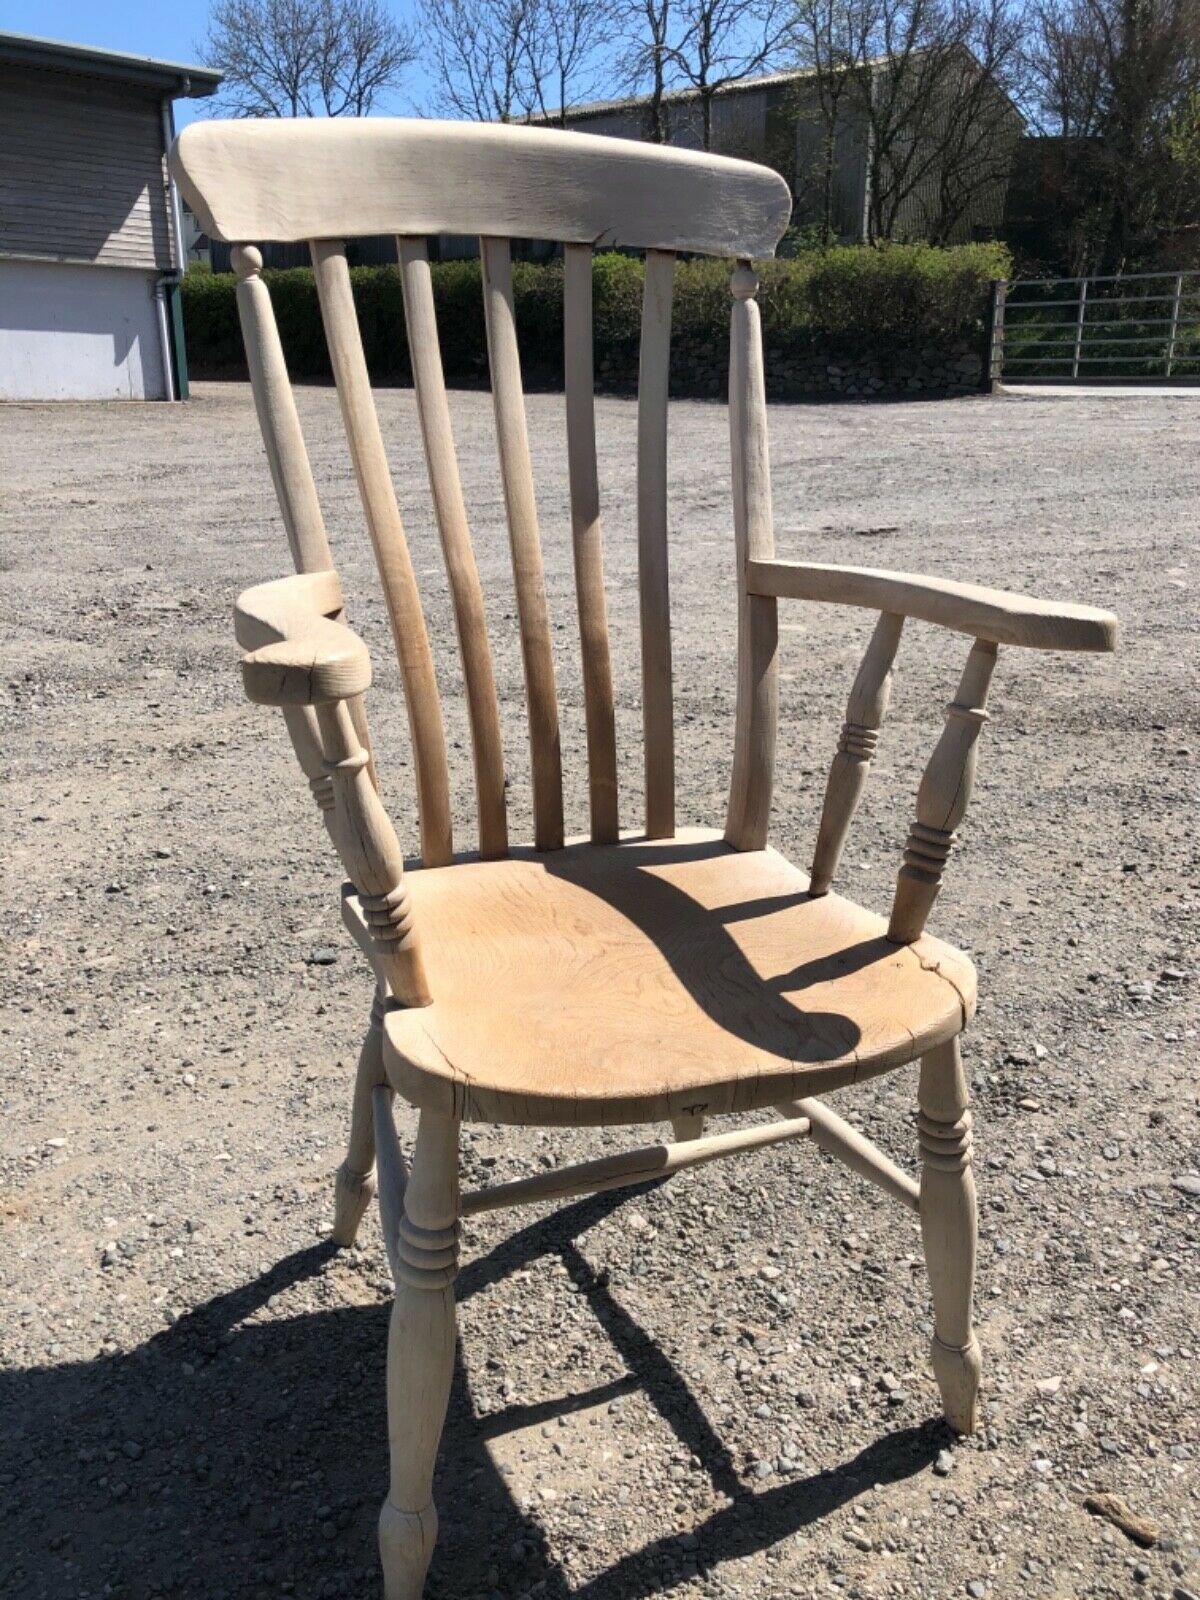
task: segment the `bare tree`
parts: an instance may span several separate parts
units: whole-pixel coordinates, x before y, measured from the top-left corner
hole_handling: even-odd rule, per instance
[[[1035,113],[1039,127],[1061,140],[1061,178],[1057,197],[1059,232],[1075,270],[1123,269],[1151,261],[1161,242],[1185,229],[1200,233],[1200,172],[1189,158],[1200,99],[1200,0],[1040,0],[1034,9],[1028,55],[1035,88]]]
[[[524,39],[526,67],[535,105],[545,120],[565,127],[569,109],[598,95],[612,66],[605,52],[612,41],[614,26],[613,8],[609,0],[529,0]]]
[[[862,148],[867,169],[866,232],[870,239],[891,238],[910,231],[943,243],[961,232],[965,219],[988,201],[997,212],[1022,122],[1008,91],[1016,88],[1021,59],[1019,18],[1013,0],[799,0],[794,38],[799,61],[811,69],[814,95],[824,124],[821,176],[825,225],[832,224],[834,179],[841,137],[850,133]]]
[[[417,57],[413,36],[395,22],[380,0],[217,0],[202,50],[206,62],[224,74],[219,102],[234,115],[281,117],[367,115],[381,96],[398,87],[405,68]]]
[[[777,59],[793,18],[791,0],[678,0],[676,18],[678,33],[667,54],[677,82],[695,90],[700,108],[703,149],[712,149],[713,100],[721,89],[769,68]]]
[[[536,104],[536,90],[530,75],[529,46],[533,8],[538,0],[422,0],[420,15],[421,34],[436,80],[434,99],[436,107],[451,114],[479,121],[513,121],[527,119]]]
[[[674,72],[673,48],[677,33],[675,0],[613,0],[614,34],[623,42],[616,62],[619,78],[626,92],[647,94],[647,113],[645,136],[651,143],[666,144],[670,136],[664,100]]]

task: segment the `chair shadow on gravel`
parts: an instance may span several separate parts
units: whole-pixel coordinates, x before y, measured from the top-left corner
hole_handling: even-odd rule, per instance
[[[131,1353],[57,1367],[0,1373],[0,1474],[11,1537],[0,1563],[0,1591],[16,1600],[100,1595],[225,1600],[241,1597],[373,1596],[380,1591],[373,1529],[387,1482],[383,1394],[388,1304],[345,1305],[256,1323],[254,1315],[299,1282],[320,1281],[335,1251],[326,1243],[297,1251],[254,1282],[207,1302]],[[889,1433],[834,1470],[750,1491],[701,1406],[665,1355],[624,1309],[578,1248],[576,1237],[648,1186],[586,1198],[524,1228],[463,1269],[456,1288],[461,1301],[545,1255],[560,1255],[629,1374],[585,1393],[477,1417],[461,1357],[457,1366],[435,1492],[442,1509],[442,1535],[426,1591],[431,1600],[483,1600],[495,1590],[553,1600],[632,1600],[766,1547],[819,1520],[872,1486],[908,1477],[930,1463],[945,1438],[940,1421]],[[487,1450],[485,1440],[613,1397],[638,1387],[731,1503],[691,1530],[681,1527],[625,1555],[582,1586],[571,1584],[533,1515],[523,1515]]]

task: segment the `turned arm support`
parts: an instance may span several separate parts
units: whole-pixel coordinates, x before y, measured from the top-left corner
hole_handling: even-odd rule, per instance
[[[896,887],[887,937],[894,943],[909,944],[920,938],[941,885],[942,871],[957,838],[956,832],[969,804],[975,777],[978,739],[987,720],[986,702],[997,655],[996,643],[978,638],[972,646],[955,697],[947,708],[945,726],[919,786],[915,821],[911,826]]]
[[[247,652],[241,663],[247,696],[255,703],[282,707],[300,764],[307,774],[346,872],[356,890],[376,951],[377,969],[400,1005],[421,1006],[430,1002],[397,836],[370,777],[370,757],[360,738],[352,710],[353,701],[371,685],[371,660],[364,644],[348,627],[329,616],[341,612],[341,589],[334,571],[301,575],[258,586],[243,593],[235,608],[235,634]]]
[[[986,700],[999,644],[1053,650],[1104,652],[1115,648],[1118,624],[1114,615],[1093,607],[1033,599],[975,585],[878,570],[764,559],[747,562],[746,587],[749,594],[823,601],[875,609],[881,612],[852,689],[841,736],[828,780],[811,875],[810,893],[820,896],[828,891],[863,789],[889,699],[893,665],[905,617],[914,617],[975,638],[942,734],[922,780],[894,900],[888,935],[896,943],[913,943],[921,934],[940,887],[942,870],[970,798],[975,773],[977,740],[987,719]]]

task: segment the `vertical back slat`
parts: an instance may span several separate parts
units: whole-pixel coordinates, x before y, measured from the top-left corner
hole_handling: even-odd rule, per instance
[[[427,866],[448,864],[453,852],[446,746],[433,660],[414,573],[384,449],[361,342],[343,243],[329,240],[310,243],[326,335],[348,441],[392,627],[405,691],[414,753],[422,855]]]
[[[303,573],[333,569],[332,556],[268,290],[261,276],[262,256],[255,248],[239,246],[232,253],[232,263],[238,276],[236,297],[254,400],[268,462],[296,571]]]
[[[514,575],[529,716],[536,848],[544,851],[560,848],[563,842],[563,813],[560,742],[554,669],[515,321],[509,240],[483,237],[480,242],[489,358],[499,454]]]
[[[725,838],[738,850],[756,850],[765,848],[773,784],[778,698],[777,653],[777,599],[747,593],[746,562],[773,558],[774,546],[768,440],[760,314],[754,298],[758,281],[747,263],[739,263],[730,283],[734,301],[731,323],[729,402],[735,536],[738,572],[738,678],[734,759]]]
[[[616,843],[619,833],[615,720],[605,592],[595,429],[593,343],[592,247],[581,244],[565,245],[564,355],[567,440],[574,562],[580,630],[589,770],[590,827],[593,844]]]
[[[481,855],[486,859],[505,855],[508,847],[505,801],[505,777],[498,705],[481,588],[466,514],[445,387],[427,246],[424,239],[402,238],[398,241],[406,322],[417,405],[432,496],[448,576],[464,678],[473,747]]]
[[[646,255],[639,370],[637,480],[639,577],[647,837],[670,838],[675,830],[674,735],[667,529],[667,426],[670,335],[675,253],[651,250]]]
[[[334,564],[268,289],[261,277],[262,253],[252,246],[236,246],[232,252],[232,264],[238,278],[236,297],[254,400],[264,446],[294,565],[299,574],[333,569]],[[371,754],[372,748],[362,696],[355,695],[350,702],[351,715],[361,744]],[[373,783],[379,788],[373,756],[368,769]]]

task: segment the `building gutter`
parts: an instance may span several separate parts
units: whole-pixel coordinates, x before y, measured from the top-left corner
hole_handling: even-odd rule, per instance
[[[168,372],[167,394],[169,399],[187,400],[189,388],[182,316],[180,285],[187,266],[180,196],[167,160],[175,139],[175,130],[172,95],[167,93],[161,99],[161,114],[164,162],[168,188],[169,222],[173,268],[159,280],[156,293],[159,309],[160,335],[163,341],[164,365]]]

